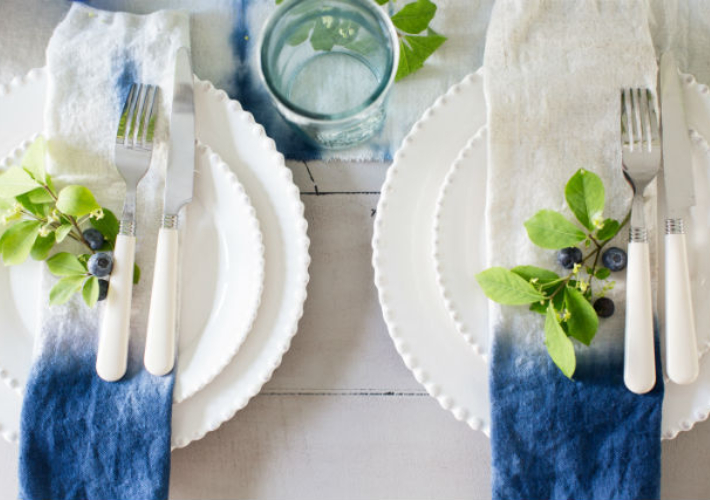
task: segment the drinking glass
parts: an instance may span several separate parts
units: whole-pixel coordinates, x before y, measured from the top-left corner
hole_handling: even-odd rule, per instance
[[[328,149],[342,149],[363,142],[380,130],[385,121],[387,98],[395,77],[399,56],[399,48],[395,29],[387,13],[372,0],[289,0],[274,12],[265,25],[260,47],[261,73],[265,84],[279,112],[292,125],[321,147]]]

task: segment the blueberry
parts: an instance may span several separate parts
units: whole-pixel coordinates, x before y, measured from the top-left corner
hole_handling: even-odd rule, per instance
[[[582,252],[579,248],[573,247],[567,247],[559,251],[557,257],[559,263],[566,269],[572,269],[574,265],[582,262],[583,257]]]
[[[94,228],[90,228],[83,232],[83,236],[86,241],[89,245],[92,250],[99,250],[103,246],[105,241],[103,236],[101,232]]]
[[[104,277],[110,274],[113,266],[112,258],[110,254],[103,252],[99,252],[90,257],[87,264],[89,273],[97,277]]]
[[[615,311],[615,307],[614,303],[611,299],[604,297],[598,299],[594,302],[593,306],[598,316],[602,318],[606,318],[612,316]]]
[[[106,299],[109,285],[109,282],[106,280],[98,280],[99,288],[98,302]]]
[[[606,267],[611,271],[620,271],[624,269],[627,265],[627,255],[625,251],[619,248],[615,247],[611,247],[604,252],[602,256],[602,264]]]

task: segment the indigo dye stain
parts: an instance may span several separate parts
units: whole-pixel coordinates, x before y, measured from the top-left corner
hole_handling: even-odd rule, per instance
[[[636,395],[627,390],[623,382],[623,360],[621,356],[596,357],[590,362],[580,353],[574,382],[567,379],[545,354],[539,354],[531,361],[530,349],[514,340],[516,336],[497,333],[494,338],[489,373],[489,389],[491,400],[491,433],[494,499],[530,498],[590,500],[605,498],[618,500],[657,499],[660,495],[661,418],[664,389],[661,375],[654,390],[644,395]],[[660,375],[660,361],[657,341],[657,369]]]
[[[248,16],[248,10],[253,3],[273,0],[235,0],[234,7],[236,13],[236,24],[230,36],[233,54],[237,62],[237,69],[232,81],[231,89],[226,89],[231,98],[238,100],[243,108],[253,114],[256,122],[261,124],[267,133],[275,142],[278,149],[288,158],[303,161],[320,159],[322,155],[319,148],[314,145],[297,130],[291,127],[279,114],[260,78],[258,69],[259,65],[257,47],[261,26],[252,26],[256,31],[252,32],[247,24]]]

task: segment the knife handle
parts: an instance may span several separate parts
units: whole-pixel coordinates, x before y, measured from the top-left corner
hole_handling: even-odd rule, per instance
[[[685,234],[670,232],[669,228],[678,227],[666,221],[665,252],[665,294],[666,312],[665,323],[666,345],[666,369],[669,379],[678,384],[689,384],[696,380],[699,372],[699,367],[695,321],[692,299],[688,266]]]
[[[146,369],[152,374],[158,376],[166,375],[173,369],[175,356],[177,300],[178,255],[178,232],[176,227],[167,228],[163,227],[159,232],[148,322],[144,362]]]
[[[644,237],[644,241],[631,241],[628,246],[628,256],[626,302],[625,336],[624,379],[627,389],[638,394],[643,394],[650,391],[655,385],[656,380],[653,318],[649,250],[648,243]]]
[[[113,254],[114,263],[109,281],[109,286],[100,327],[96,366],[96,371],[101,378],[110,382],[116,381],[122,378],[126,371],[130,328],[131,305],[133,282],[133,276],[136,240],[134,236],[123,234],[118,234]]]

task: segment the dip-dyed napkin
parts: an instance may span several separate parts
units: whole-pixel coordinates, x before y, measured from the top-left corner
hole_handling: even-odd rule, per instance
[[[489,264],[507,267],[528,264],[549,268],[555,265],[555,252],[532,245],[522,224],[541,208],[565,212],[564,185],[577,169],[584,168],[600,175],[606,187],[607,215],[622,220],[629,206],[631,191],[622,176],[620,138],[620,90],[624,87],[656,87],[656,61],[644,1],[623,2],[575,0],[500,0],[493,9],[484,60],[489,132],[489,175],[487,217]],[[618,307],[614,317],[602,321],[591,347],[577,346],[577,370],[571,382],[550,360],[544,346],[543,317],[522,307],[491,306],[492,353],[490,367],[490,392],[492,411],[493,498],[501,500],[583,499],[612,500],[659,498],[660,492],[660,430],[663,390],[661,378],[652,392],[641,396],[629,392],[623,383],[624,287],[622,274],[610,296]],[[626,248],[626,234],[618,236],[617,246]]]
[[[100,203],[120,213],[125,187],[112,161],[118,119],[132,81],[160,85],[161,96],[152,167],[139,188],[137,261],[143,269],[142,281],[134,289],[131,341],[128,372],[120,382],[108,383],[96,376],[95,365],[100,305],[92,311],[77,299],[64,306],[47,306],[48,291],[56,279],[45,273],[42,282],[41,327],[35,344],[35,358],[24,397],[20,442],[20,497],[25,500],[146,500],[167,498],[170,463],[171,413],[174,376],[154,377],[145,371],[142,364],[143,342],[158,221],[162,205],[162,189],[165,168],[167,128],[172,91],[172,71],[175,52],[181,45],[189,46],[189,19],[187,14],[165,11],[143,16],[104,12],[76,3],[54,33],[47,49],[48,86],[45,127],[49,148],[47,169],[59,184],[81,184],[91,188]]]

